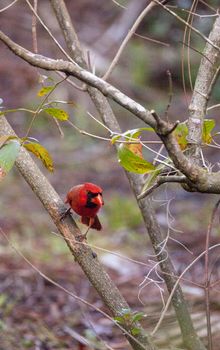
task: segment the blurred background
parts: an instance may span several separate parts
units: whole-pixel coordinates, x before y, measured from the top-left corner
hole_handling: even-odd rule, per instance
[[[162,306],[161,295],[158,285],[151,284],[141,289],[140,285],[149,270],[153,253],[138,209],[123,171],[120,167],[113,147],[110,142],[81,134],[65,122],[60,123],[64,138],[52,119],[41,114],[35,121],[30,136],[40,141],[49,151],[54,161],[55,172],[49,174],[38,159],[36,162],[63,199],[72,186],[86,181],[95,183],[103,187],[105,204],[99,216],[104,228],[102,232],[90,231],[88,241],[92,245],[118,287],[135,311],[141,310],[148,315],[144,320],[144,326],[152,328],[159,316]],[[8,244],[4,237],[0,235],[0,350],[25,349],[106,349],[105,340],[113,349],[127,349],[127,345],[120,333],[111,322],[93,310],[78,303],[63,291],[46,281],[29,266]],[[194,83],[205,41],[198,36],[192,35],[184,46],[184,25],[161,8],[155,8],[144,19],[128,44],[108,81],[138,102],[162,115],[165,111],[169,100],[169,84],[167,69],[172,73],[173,97],[169,113],[170,120],[186,120],[191,96],[190,77]],[[0,225],[11,241],[31,262],[47,275],[72,292],[101,308],[103,304],[73,259],[62,239],[53,233],[57,231],[41,204],[14,167],[1,184]],[[132,24],[148,2],[144,0],[117,1],[87,0],[65,1],[85,53],[97,75],[101,76],[105,73]],[[152,202],[165,235],[169,233],[171,237],[187,246],[190,252],[174,240],[169,240],[168,245],[169,252],[179,273],[200,253],[204,250],[207,227],[213,206],[218,196],[185,193],[179,186],[165,186],[153,194]],[[57,74],[40,71],[19,59],[0,42],[0,97],[3,101],[1,107],[7,110],[20,108],[35,109],[43,99],[36,96],[42,85],[42,79],[46,79],[45,84],[55,83],[61,79]],[[88,115],[88,111],[99,120],[97,113],[86,93],[65,82],[58,87],[51,99],[69,102],[59,106],[69,113],[71,122],[82,130],[103,137],[109,137],[108,131]],[[27,1],[18,1],[5,11],[1,11],[11,1],[1,0],[0,5],[0,27],[13,41],[33,51],[32,27],[33,15]],[[204,261],[200,260],[185,276],[195,284],[185,283],[184,287],[196,326],[202,337],[206,337],[204,310],[204,291],[195,283],[202,283],[204,276]],[[219,1],[195,2],[193,24],[207,36],[215,17],[206,15],[215,15]],[[168,316],[159,333],[157,341],[164,349],[182,344],[171,309]],[[36,26],[38,53],[58,59],[64,57],[39,21]],[[38,14],[62,46],[66,47],[49,1],[38,0]],[[145,126],[142,122],[110,100],[112,107],[123,131]],[[7,118],[19,136],[24,137],[31,119],[30,113],[18,112],[7,114]],[[218,301],[218,289],[212,291],[211,300],[215,344],[218,344],[219,305]],[[187,19],[193,1],[170,1],[170,9]],[[209,148],[203,152],[208,161],[218,167],[218,153]],[[219,103],[220,86],[217,82],[210,104]],[[218,255],[216,251],[214,258],[213,279],[218,279]],[[212,233],[212,244],[219,242],[219,230],[216,226]],[[212,109],[207,117],[218,120],[220,109]],[[148,133],[142,139],[157,141],[156,136]],[[187,45],[190,45],[190,64],[187,64]],[[145,150],[144,156],[152,160],[152,154]],[[121,254],[136,262],[117,256]],[[163,285],[165,299],[167,288]],[[161,146],[152,146],[156,151]],[[71,80],[81,86],[79,81]]]

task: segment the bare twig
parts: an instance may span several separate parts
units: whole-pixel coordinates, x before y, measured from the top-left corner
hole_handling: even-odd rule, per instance
[[[144,36],[146,35],[142,35],[140,34],[135,32],[134,35],[143,39],[147,41],[148,41],[161,45],[166,47],[170,47],[170,44],[165,42],[163,42],[159,40],[154,39],[150,37]]]
[[[151,0],[153,1],[157,4],[164,8],[164,9],[176,18],[182,23],[186,25],[188,27],[199,36],[205,40],[205,42],[209,43],[212,47],[219,51],[220,51],[220,47],[211,41],[210,38],[206,37],[201,31],[192,26],[186,21],[181,17],[176,14],[176,13],[169,9],[169,7],[165,5],[161,2],[157,0]]]
[[[36,53],[38,53],[38,49],[37,34],[37,21],[36,16],[37,15],[33,14],[32,19],[32,31],[33,47],[33,51]],[[34,0],[34,9],[35,13],[37,13],[38,1],[39,0]]]
[[[133,25],[129,31],[127,35],[124,39],[119,49],[106,72],[103,77],[103,80],[107,80],[109,76],[112,72],[118,61],[125,47],[130,39],[131,38],[141,22],[146,15],[146,14],[150,12],[153,7],[155,7],[155,3],[151,1],[141,13],[138,17]]]
[[[118,2],[116,0],[112,0],[116,5],[124,9],[126,9],[126,7],[122,5]]]
[[[49,29],[45,24],[41,18],[38,14],[35,9],[31,4],[29,0],[25,0],[28,5],[36,18],[38,19],[41,24],[44,28],[55,43],[60,50],[66,57],[66,58],[72,62],[75,62],[72,59],[62,47],[60,44]]]
[[[171,302],[175,291],[180,282],[181,282],[182,278],[189,269],[202,257],[206,254],[206,251],[204,251],[192,261],[181,274],[178,278],[172,290],[166,303],[166,305],[162,312],[159,320],[157,324],[151,334],[154,335],[158,330],[166,314]],[[212,250],[220,247],[220,243],[217,244],[212,246],[207,250],[211,251]]]
[[[169,86],[168,103],[166,109],[164,113],[164,115],[167,121],[168,121],[168,112],[172,102],[173,94],[173,85],[171,72],[168,69],[167,73]]]
[[[0,13],[4,12],[5,11],[15,4],[18,0],[15,0],[13,1],[8,5],[1,9],[0,8]]]
[[[167,183],[185,183],[187,182],[187,178],[184,176],[175,176],[170,175],[172,176],[158,176],[154,184],[145,191],[138,196],[138,199],[141,199],[150,194],[157,188],[161,186],[162,184]]]

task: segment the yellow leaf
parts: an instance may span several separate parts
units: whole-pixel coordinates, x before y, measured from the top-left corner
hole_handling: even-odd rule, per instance
[[[41,97],[49,93],[54,87],[55,86],[46,86],[48,87],[44,87],[42,88],[38,91],[37,96]]]
[[[54,169],[53,165],[53,161],[49,153],[41,144],[32,142],[34,143],[26,143],[22,145],[26,148],[26,149],[34,154],[37,158],[41,159],[41,160],[47,169],[52,172]]]
[[[44,111],[45,112],[49,115],[62,121],[68,120],[69,116],[68,113],[61,109],[57,108],[45,108]]]

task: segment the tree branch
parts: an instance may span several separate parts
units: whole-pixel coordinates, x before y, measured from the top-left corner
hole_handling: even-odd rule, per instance
[[[152,243],[156,256],[161,263],[160,266],[169,292],[171,292],[175,284],[175,278],[176,272],[169,257],[165,256],[164,252],[161,252],[161,243],[163,242],[164,238],[154,212],[150,201],[147,197],[143,199],[137,200],[144,222]],[[173,304],[180,326],[184,343],[187,348],[191,350],[203,350],[205,349],[195,332],[185,300],[180,287],[179,284],[174,293],[172,300]],[[78,45],[77,51],[73,50],[73,49],[78,41],[75,31],[72,25],[71,19],[65,5],[64,0],[50,0],[68,46],[69,51],[76,62],[79,62],[81,58],[77,56],[81,49]],[[88,86],[88,92],[98,111],[104,123],[114,132],[121,133],[120,127],[110,106],[106,98],[97,90]],[[144,180],[142,176],[128,172],[126,172],[127,177],[136,198],[136,200],[144,185]]]
[[[117,89],[110,84],[86,70],[81,68],[80,66],[71,62],[65,61],[61,59],[56,60],[42,55],[36,54],[25,49],[14,42],[0,30],[0,38],[8,47],[14,53],[25,61],[34,66],[43,69],[50,71],[60,71],[73,76],[84,82],[89,85],[94,87],[101,91],[103,95],[111,98],[120,105],[133,113],[137,116],[143,121],[153,127],[156,125],[149,111],[147,110],[141,105],[137,103]]]
[[[220,65],[220,51],[216,49],[216,45],[220,50],[220,15],[216,20],[210,33],[209,38],[210,41],[215,44],[215,47],[208,42],[206,43],[197,76],[193,93],[191,101],[189,108],[190,115],[188,119],[188,129],[189,127],[188,141],[190,145],[189,155],[194,161],[196,160],[197,164],[200,157],[200,147],[202,140],[203,123],[207,108],[208,101],[215,82],[218,74],[216,74]]]
[[[123,313],[123,309],[129,309],[128,305],[111,279],[100,263],[98,258],[94,258],[93,252],[88,246],[78,243],[80,238],[81,233],[71,215],[68,215],[64,220],[60,220],[61,214],[66,209],[61,199],[49,182],[39,169],[28,153],[24,148],[22,148],[16,161],[16,165],[21,174],[40,200],[61,234],[64,238],[71,252],[91,283],[98,293],[105,304],[111,312],[113,316],[121,316]],[[135,350],[141,350],[145,349],[150,350],[156,350],[156,348],[138,323],[125,322],[122,326],[125,330],[127,339]],[[0,136],[5,135],[14,135],[15,133],[3,116],[0,117]],[[138,335],[132,336],[132,330],[135,326],[140,329],[140,333]],[[73,238],[75,238],[75,242],[73,242]]]
[[[138,195],[138,199],[141,199],[147,196],[153,192],[154,190],[155,189],[161,186],[162,184],[167,183],[187,183],[187,178],[184,176],[172,175],[174,176],[165,175],[167,176],[158,176],[155,183],[145,191]]]
[[[62,60],[55,60],[41,55],[35,54],[14,43],[10,38],[0,31],[0,39],[17,55],[32,65],[44,69],[54,71],[60,71],[73,76],[98,89],[104,95],[110,97],[119,104],[131,112],[147,124],[152,126],[164,144],[167,150],[169,155],[177,169],[183,173],[193,185],[185,188],[186,190],[207,193],[211,193],[220,194],[220,173],[208,173],[187,158],[181,150],[174,135],[170,133],[174,125],[160,119],[160,123],[153,117],[151,112],[147,110],[141,105],[134,101],[119,90],[78,65]]]

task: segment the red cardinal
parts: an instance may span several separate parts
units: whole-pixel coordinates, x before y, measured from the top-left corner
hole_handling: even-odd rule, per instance
[[[85,183],[72,187],[68,193],[66,199],[65,203],[68,203],[73,210],[79,215],[81,216],[81,222],[89,227],[97,230],[101,230],[102,228],[101,224],[98,218],[97,213],[101,207],[104,203],[102,196],[102,189],[98,186],[92,183]]]

